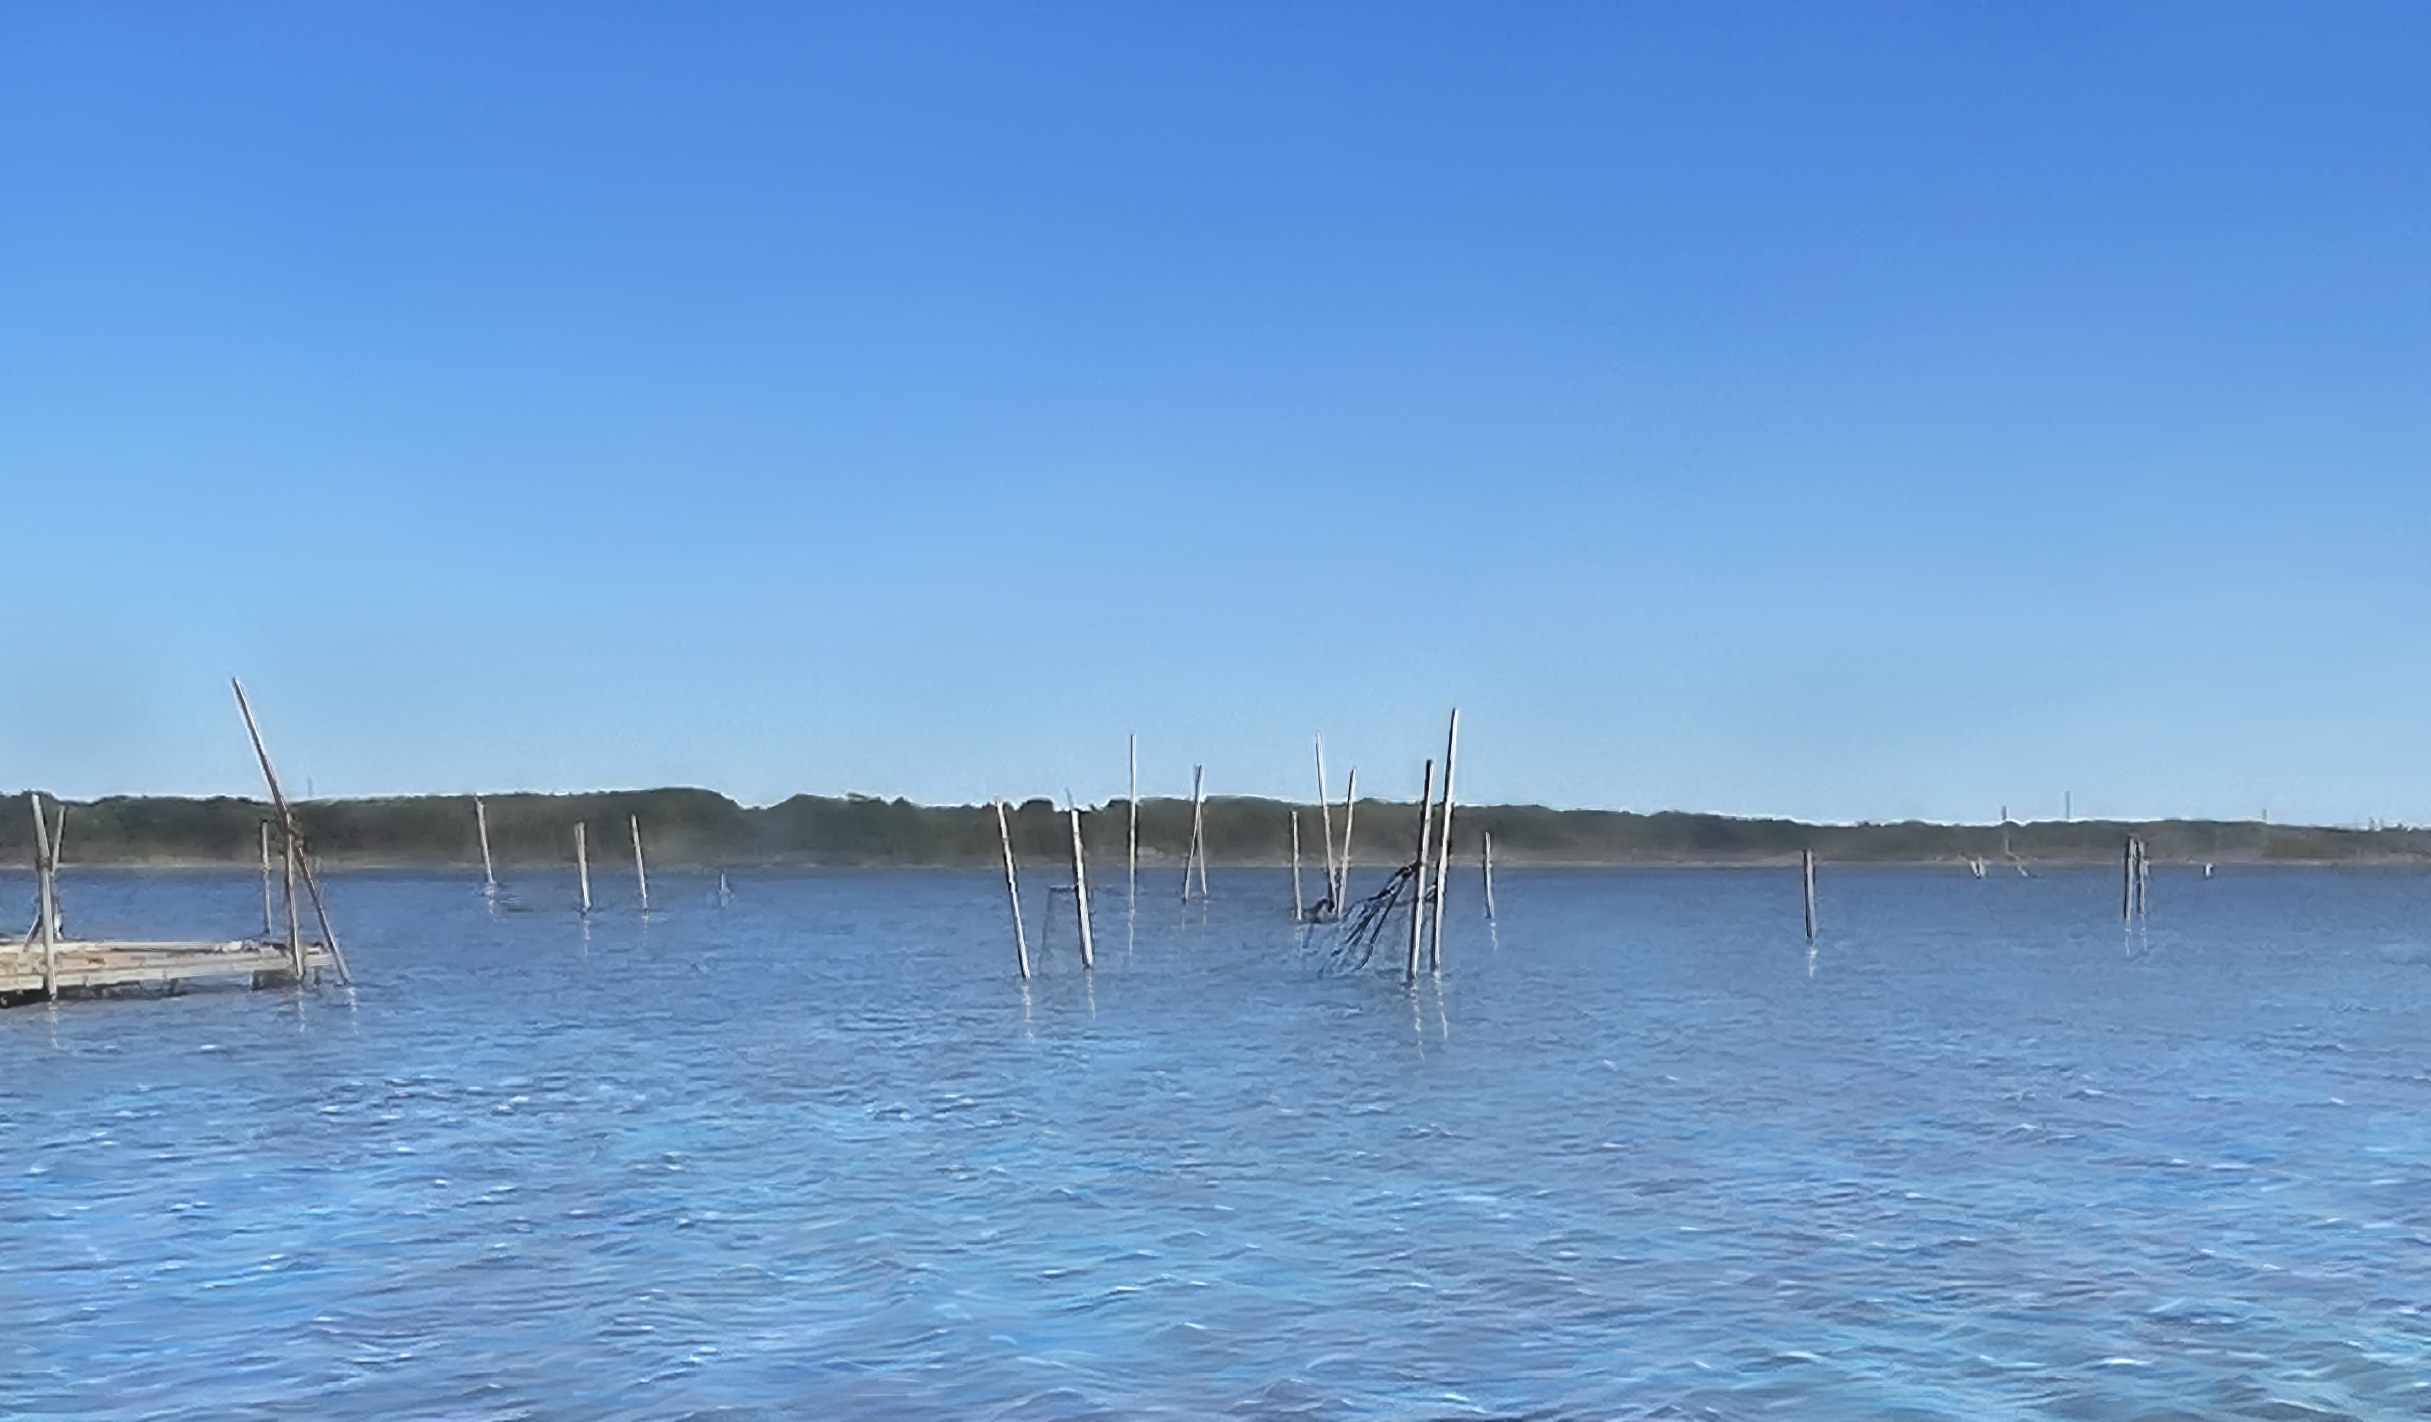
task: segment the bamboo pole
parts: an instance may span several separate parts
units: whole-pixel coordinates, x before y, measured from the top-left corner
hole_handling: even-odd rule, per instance
[[[1352,864],[1351,844],[1356,798],[1356,766],[1349,773],[1346,789],[1345,813],[1339,860],[1338,881],[1334,890],[1334,900],[1337,906],[1337,919],[1349,901],[1349,876]]]
[[[1485,915],[1489,922],[1495,921],[1496,915],[1493,881],[1493,865],[1491,832],[1484,832],[1481,854],[1482,884]]]
[[[35,828],[35,858],[37,897],[36,907],[37,923],[44,955],[44,981],[46,996],[55,1000],[57,996],[55,890],[49,831],[39,792],[29,795]]]
[[[574,828],[580,898],[580,912],[587,917],[592,910],[592,901],[588,868],[587,843],[587,826],[585,822],[578,821]]]
[[[1801,850],[1801,874],[1803,887],[1805,935],[1810,944],[1816,940],[1818,929],[1816,894],[1816,860],[1814,851],[1810,848]]]
[[[1208,872],[1209,864],[1209,848],[1205,827],[1203,777],[1194,777],[1194,811],[1195,837],[1198,844],[1197,867],[1200,901],[1205,902],[1209,896]]]
[[[1025,980],[1032,975],[1019,899],[1014,855],[1003,803],[1000,799],[993,803],[999,825],[1004,869],[1011,915],[1016,936],[1017,966],[1021,978]]]
[[[646,914],[649,909],[648,882],[641,838],[638,827],[638,814],[629,816],[640,910]]]
[[[1411,880],[1410,934],[1405,967],[1405,984],[1414,984],[1418,969],[1425,917],[1426,877],[1432,816],[1433,772],[1434,763],[1431,759],[1426,762],[1422,778],[1422,792],[1419,804],[1419,833],[1418,854]]]
[[[1306,922],[1306,914],[1302,889],[1300,820],[1298,811],[1290,811],[1290,836],[1292,885],[1294,897],[1294,917],[1296,923]]]
[[[279,783],[241,681],[232,677],[232,686],[281,824],[282,832],[291,854],[302,839],[300,825]],[[341,982],[351,982],[351,977],[341,948],[327,914],[316,873],[307,859],[301,866],[303,880],[324,936],[324,945],[339,973]],[[294,916],[291,905],[290,920],[292,933]]]
[[[1315,737],[1315,758],[1324,843],[1326,894],[1325,907],[1338,917],[1342,907],[1337,874],[1330,802],[1330,792],[1324,764],[1322,738],[1321,733]]]
[[[1139,812],[1138,785],[1137,739],[1136,733],[1129,735],[1129,784],[1127,854],[1128,878],[1128,898],[1131,909],[1136,912],[1137,889]]]
[[[484,895],[495,897],[498,887],[495,876],[484,802],[477,794],[473,799],[476,816],[478,835],[484,871]]]
[[[1441,800],[1441,824],[1436,853],[1435,874],[1435,897],[1429,955],[1430,971],[1441,972],[1443,927],[1447,894],[1454,802],[1454,769],[1459,721],[1459,709],[1454,707],[1450,716]]]
[[[1192,824],[1185,857],[1182,888],[1182,899],[1186,904],[1191,898],[1190,881],[1194,864],[1199,866],[1201,892],[1203,897],[1205,889],[1204,865],[1203,766],[1194,766],[1192,796]]]
[[[275,933],[272,899],[272,870],[270,840],[270,822],[266,819],[259,822],[260,888],[264,940],[270,939]]]
[[[1080,814],[1076,807],[1068,810],[1071,836],[1075,904],[1083,966],[1086,970],[1094,967],[1094,959]]]
[[[287,838],[283,843],[288,950],[299,988],[304,984],[305,951],[297,910],[297,844],[293,838]]]

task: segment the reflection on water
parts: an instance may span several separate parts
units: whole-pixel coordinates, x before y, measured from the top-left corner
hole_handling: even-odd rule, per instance
[[[0,1287],[0,1413],[104,1418],[856,1416],[968,1417],[2409,1416],[2431,1414],[2424,1287],[2431,1242],[2431,879],[2396,873],[2186,870],[2119,954],[2115,869],[2015,877],[1838,868],[1821,970],[1803,942],[1797,882],[1777,872],[1529,871],[1502,866],[1496,931],[1456,892],[1444,978],[1403,988],[1395,961],[1349,975],[1290,922],[1286,872],[1216,874],[1208,903],[1145,918],[1086,976],[1067,928],[1024,986],[1008,964],[999,873],[736,874],[729,906],[672,873],[652,914],[574,915],[572,883],[516,882],[528,912],[496,914],[460,881],[343,875],[330,886],[359,980],[349,995],[230,991],[0,1012],[6,1287]],[[82,931],[206,932],[254,914],[252,878],[85,874],[69,880]]]

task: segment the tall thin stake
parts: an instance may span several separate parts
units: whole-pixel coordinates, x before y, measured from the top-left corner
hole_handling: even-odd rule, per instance
[[[1349,877],[1352,865],[1351,844],[1356,801],[1356,766],[1349,773],[1346,789],[1345,813],[1338,866],[1338,877],[1333,892],[1337,907],[1349,904]]]
[[[1307,921],[1302,888],[1300,819],[1298,811],[1290,811],[1290,834],[1292,883],[1294,898],[1294,919],[1296,923]]]
[[[301,935],[296,894],[298,846],[294,838],[284,840],[283,851],[288,950],[298,986],[303,985],[306,960],[306,949]]]
[[[475,796],[473,800],[476,813],[477,828],[484,873],[484,894],[495,898],[498,886],[495,876],[484,803],[481,797]]]
[[[1441,802],[1441,824],[1436,854],[1435,873],[1435,898],[1429,957],[1430,971],[1441,972],[1442,942],[1449,869],[1454,801],[1454,769],[1460,713],[1456,706],[1451,712],[1447,741]]]
[[[1322,734],[1315,736],[1315,758],[1324,845],[1326,889],[1326,907],[1338,917],[1343,907],[1336,862],[1328,784],[1323,755]]]
[[[1131,909],[1136,912],[1139,823],[1137,737],[1135,733],[1129,736],[1129,780],[1127,848],[1128,852],[1128,898]]]
[[[647,877],[641,837],[638,828],[638,814],[630,816],[631,834],[640,910],[646,914],[649,909],[649,901]]]
[[[56,894],[53,857],[49,832],[39,793],[35,793],[30,798],[35,828],[35,861],[37,881],[36,915],[44,953],[44,978],[46,995],[54,1000],[58,996],[56,954]]]
[[[260,879],[263,934],[265,941],[275,934],[272,898],[271,825],[266,819],[259,822]]]
[[[1810,847],[1801,851],[1801,871],[1803,888],[1805,936],[1811,945],[1816,940],[1818,929],[1816,897],[1816,856]]]
[[[994,805],[999,825],[1003,859],[1010,910],[1016,937],[1017,965],[1020,976],[1026,980],[1031,976],[1031,967],[1026,945],[1026,937],[1019,900],[1015,861],[1003,802],[999,798]]]
[[[1074,893],[1083,967],[1087,969],[1094,967],[1093,948],[1080,814],[1076,807],[1069,810],[1074,882]]]
[[[1191,899],[1190,883],[1193,866],[1198,868],[1200,895],[1203,899],[1206,891],[1203,798],[1203,766],[1194,766],[1192,797],[1192,821],[1183,874],[1182,898],[1185,903]]]
[[[1434,761],[1426,761],[1422,779],[1422,792],[1419,804],[1419,834],[1418,853],[1411,880],[1410,934],[1405,969],[1405,984],[1414,984],[1418,969],[1425,917],[1426,877],[1431,829]]]
[[[1491,832],[1484,832],[1481,853],[1482,883],[1485,914],[1489,922],[1495,921],[1496,915],[1493,881],[1493,862]]]
[[[279,783],[241,681],[232,677],[232,686],[279,819],[290,858],[295,859],[303,836],[296,816]],[[303,859],[298,867],[324,937],[322,941],[342,982],[352,982],[342,949],[329,920],[318,879],[309,859]],[[290,933],[295,934],[295,913],[291,902],[289,913]]]
[[[580,899],[580,912],[587,917],[592,912],[592,900],[588,867],[587,842],[587,822],[578,821],[574,828]]]

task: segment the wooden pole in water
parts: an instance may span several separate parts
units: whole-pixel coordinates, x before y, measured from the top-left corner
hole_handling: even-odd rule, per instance
[[[1075,904],[1083,967],[1093,968],[1094,960],[1080,813],[1076,807],[1068,810],[1071,835]]]
[[[1816,900],[1816,859],[1812,848],[1801,850],[1801,872],[1805,910],[1805,935],[1811,945],[1817,937],[1818,926]]]
[[[1204,900],[1207,890],[1205,861],[1206,853],[1204,822],[1203,766],[1194,766],[1192,798],[1192,825],[1183,876],[1183,898],[1186,903],[1190,897],[1190,879],[1193,863],[1197,866],[1200,897]]]
[[[1410,935],[1405,966],[1405,985],[1414,984],[1418,967],[1423,935],[1427,884],[1427,868],[1432,814],[1433,774],[1434,762],[1430,759],[1425,763],[1418,819],[1419,838],[1417,859],[1411,877]]]
[[[35,827],[35,863],[37,883],[37,924],[44,953],[44,979],[46,995],[55,1000],[57,996],[56,960],[55,887],[48,828],[39,793],[29,796]]]
[[[1003,803],[1000,799],[995,802],[996,816],[999,823],[1003,860],[1011,914],[1016,935],[1017,965],[1020,976],[1026,980],[1032,975],[1019,899],[1014,856]]]
[[[279,783],[241,681],[232,677],[232,686],[280,822],[291,860],[302,841],[300,824]],[[328,917],[316,874],[308,858],[299,867],[324,937],[324,945],[343,982],[351,982],[351,977],[341,948]],[[294,930],[294,909],[291,902],[289,913],[291,934]]]
[[[2122,922],[2132,922],[2135,908],[2134,856],[2135,848],[2134,838],[2131,834],[2123,847],[2122,870],[2123,875],[2122,894]]]
[[[641,837],[638,828],[638,815],[630,816],[631,835],[641,912],[647,913],[649,905],[647,877]]]
[[[593,910],[588,871],[587,846],[587,824],[579,820],[574,828],[580,898],[580,912],[586,916]]]
[[[1485,914],[1489,922],[1495,921],[1496,913],[1493,884],[1493,868],[1491,832],[1484,832],[1481,853],[1482,883]]]
[[[1346,789],[1345,814],[1338,865],[1338,877],[1332,893],[1337,906],[1336,917],[1340,917],[1342,908],[1349,900],[1349,876],[1352,864],[1351,845],[1356,796],[1356,766],[1349,773]]]
[[[498,888],[494,873],[494,867],[486,819],[486,811],[482,798],[476,795],[473,799],[476,816],[478,835],[484,871],[484,894],[494,897]]]
[[[288,950],[299,988],[303,985],[305,957],[305,949],[301,933],[296,897],[298,845],[292,837],[284,841],[283,852]]]
[[[1131,908],[1136,911],[1137,885],[1139,811],[1137,760],[1137,738],[1135,733],[1129,736],[1129,788],[1128,811],[1128,897]]]
[[[1294,915],[1296,923],[1306,922],[1306,915],[1302,888],[1300,818],[1295,809],[1290,814],[1291,869],[1294,898]]]
[[[1429,953],[1431,971],[1440,972],[1443,930],[1448,882],[1454,802],[1454,767],[1460,711],[1455,707],[1451,712],[1447,741],[1441,802],[1441,825],[1436,855],[1435,876],[1435,901]]]
[[[266,941],[275,934],[272,901],[272,870],[270,840],[271,823],[266,819],[259,822],[260,881],[263,936]]]
[[[1342,907],[1337,874],[1328,785],[1323,757],[1321,733],[1315,737],[1315,754],[1325,858],[1326,902],[1337,917]]]

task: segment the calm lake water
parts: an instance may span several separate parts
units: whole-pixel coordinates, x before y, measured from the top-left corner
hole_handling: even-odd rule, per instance
[[[0,1013],[0,1415],[85,1418],[1608,1418],[2417,1418],[2431,1401],[2431,877],[2395,872],[2157,870],[2149,932],[2123,934],[2112,873],[2056,870],[2035,879],[1826,866],[1820,950],[1802,941],[1795,871],[1507,871],[1489,930],[1469,871],[1456,885],[1443,980],[1404,990],[1395,971],[1335,972],[1290,927],[1283,874],[1218,871],[1212,908],[1181,910],[1170,872],[1146,881],[1136,920],[1100,886],[1095,973],[1080,973],[1068,907],[1027,885],[1037,980],[1015,980],[1000,878],[921,871],[738,874],[722,909],[702,876],[661,876],[658,912],[572,916],[570,882],[520,875],[524,912],[494,913],[463,879],[340,874],[330,894],[359,979],[352,991],[214,991]],[[240,932],[257,910],[249,878],[69,873],[66,902],[78,933]]]

